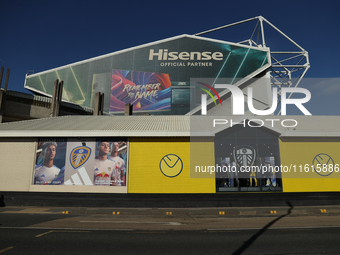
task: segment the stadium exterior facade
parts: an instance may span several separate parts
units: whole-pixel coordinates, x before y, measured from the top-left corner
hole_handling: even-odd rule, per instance
[[[266,46],[263,37],[261,45],[249,39],[247,46],[243,43],[232,43],[198,36],[182,35],[27,76],[25,87],[38,94],[52,96],[54,79],[64,80],[63,99],[83,107],[94,107],[94,94],[100,92],[105,94],[104,106],[105,116],[67,116],[0,124],[0,151],[2,166],[0,185],[3,191],[38,192],[115,193],[200,193],[233,192],[339,192],[340,135],[338,118],[315,116],[255,116],[246,108],[244,116],[232,115],[233,95],[228,89],[214,89],[216,84],[230,84],[236,86],[248,97],[248,88],[252,87],[254,108],[266,111],[272,104],[272,87],[279,84],[281,89],[285,86],[292,87],[290,65],[284,66],[272,56],[283,53],[273,52]],[[52,163],[59,171],[51,178],[47,178],[45,172],[38,172],[38,167],[46,164],[47,144],[56,144]],[[104,171],[98,164],[101,143],[110,143],[110,149],[104,158],[112,164]],[[297,45],[306,64],[297,64],[294,68],[300,68],[302,73],[297,80],[296,87],[309,67],[308,53]],[[134,116],[123,116],[124,104],[133,104]],[[207,96],[211,94],[211,99],[207,100],[207,111],[203,117],[201,103]],[[284,68],[287,78],[274,68]],[[259,17],[258,28],[262,28],[264,18]],[[234,171],[222,171],[223,167],[236,169]],[[277,171],[263,171],[268,167]]]

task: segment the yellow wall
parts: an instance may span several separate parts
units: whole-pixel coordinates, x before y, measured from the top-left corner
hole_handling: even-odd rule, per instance
[[[340,161],[340,138],[280,138],[280,153],[282,166],[290,167],[292,165],[290,172],[283,172],[282,174],[283,192],[315,192],[336,191],[340,191],[340,171],[334,171],[328,176],[320,176],[316,171],[312,172],[313,159],[319,154],[328,154],[333,160],[335,165],[339,167]],[[323,162],[320,158],[321,163],[329,163],[332,161]],[[296,167],[296,172],[293,171],[294,164]],[[300,170],[300,165],[302,166],[302,170]],[[309,172],[305,171],[309,168]],[[326,159],[327,155],[323,158]]]
[[[213,175],[212,178],[194,178],[190,176],[190,138],[129,138],[129,163],[128,186],[128,193],[215,193],[215,179]],[[168,177],[163,174],[159,167],[167,167],[162,158],[170,154],[175,154],[182,160],[183,168],[181,173],[174,177]],[[205,154],[209,161],[213,160],[214,150],[213,139],[212,142],[206,144],[206,147],[202,150],[207,150]],[[178,167],[181,165],[175,165]]]

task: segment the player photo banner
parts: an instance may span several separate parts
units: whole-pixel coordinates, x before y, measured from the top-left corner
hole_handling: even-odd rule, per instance
[[[171,83],[169,74],[161,73],[145,72],[122,70],[113,70],[112,75],[112,79],[110,99],[110,112],[122,112],[125,108],[125,104],[129,103],[133,105],[133,111],[148,111],[171,110]]]
[[[127,158],[127,154],[128,148],[127,143],[127,139],[117,138],[118,139],[110,138],[86,139],[86,141],[74,138],[64,139],[40,139],[38,142],[36,162],[34,174],[34,185],[49,185],[104,186],[126,186]]]
[[[94,185],[117,186],[126,186],[127,145],[127,141],[107,139],[97,139],[96,146],[96,154],[94,164]]]
[[[66,139],[61,139],[39,139],[38,142],[36,154],[36,161],[34,173],[34,185],[60,185],[64,184],[65,161],[66,145]]]

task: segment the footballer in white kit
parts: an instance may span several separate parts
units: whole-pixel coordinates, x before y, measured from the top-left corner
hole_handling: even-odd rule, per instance
[[[114,181],[114,177],[116,165],[115,161],[112,160],[108,158],[108,155],[110,151],[110,143],[104,140],[102,141],[97,142],[97,147],[98,155],[95,159],[94,168],[94,185],[98,185],[107,186],[113,185]]]
[[[35,170],[35,179],[34,184],[58,184],[54,182],[53,179],[57,178],[60,172],[60,169],[57,167],[53,165],[52,167],[46,167],[45,165],[41,164],[40,165],[36,165]]]
[[[95,159],[94,168],[94,185],[102,185],[107,186],[111,185],[111,179],[114,177],[114,173],[116,165],[115,162],[109,159],[103,160],[101,160],[98,158]]]
[[[54,159],[56,154],[57,144],[56,142],[47,142],[42,145],[42,155],[44,156],[44,160],[42,164],[38,165],[36,165],[35,170],[34,180],[34,184],[44,185],[48,185],[50,184],[55,185],[62,184],[61,178],[58,178],[58,182],[57,180],[54,180],[61,174],[61,170],[53,164]]]
[[[112,152],[110,157],[109,155],[109,159],[111,159],[116,162],[116,165],[114,173],[114,181],[113,185],[118,186],[125,186],[125,162],[122,158],[118,156],[119,146],[120,145],[116,142],[115,141],[112,145]]]
[[[125,177],[124,173],[125,167],[125,162],[121,157],[117,156],[118,157],[108,157],[111,159],[116,162],[115,172],[114,175],[116,186],[125,186]]]

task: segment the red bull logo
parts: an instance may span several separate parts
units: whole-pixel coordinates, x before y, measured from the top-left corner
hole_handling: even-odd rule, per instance
[[[98,174],[95,176],[102,179],[106,178],[109,178],[111,176],[105,172],[102,172]]]

